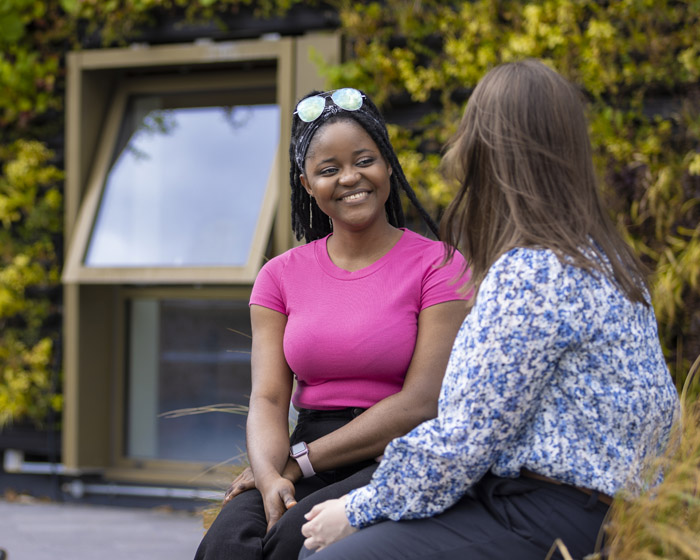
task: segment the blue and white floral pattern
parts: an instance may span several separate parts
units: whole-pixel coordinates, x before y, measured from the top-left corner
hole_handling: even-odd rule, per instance
[[[455,504],[488,470],[501,477],[517,477],[522,468],[571,484],[612,495],[622,488],[637,484],[644,459],[659,452],[678,413],[678,396],[661,351],[653,308],[630,302],[618,288],[599,274],[592,274],[572,265],[563,265],[549,249],[518,249],[508,252],[493,265],[482,284],[475,306],[461,327],[454,344],[441,391],[438,418],[423,423],[405,436],[394,440],[386,447],[384,458],[369,485],[351,492],[345,511],[352,526],[363,527],[384,519],[408,519],[434,516]]]

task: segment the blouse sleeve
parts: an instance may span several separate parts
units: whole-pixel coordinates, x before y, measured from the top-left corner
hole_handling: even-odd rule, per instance
[[[537,408],[542,388],[549,382],[559,357],[574,336],[567,314],[559,304],[567,296],[565,275],[555,256],[548,252],[519,249],[504,255],[491,269],[483,282],[474,307],[460,329],[454,344],[440,396],[438,417],[422,424],[405,436],[395,439],[387,446],[383,459],[370,484],[351,492],[345,510],[351,525],[360,528],[384,519],[395,520],[428,517],[442,512],[458,501],[470,486],[481,478]]]

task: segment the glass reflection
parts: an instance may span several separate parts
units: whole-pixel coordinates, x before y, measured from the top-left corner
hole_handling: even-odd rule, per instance
[[[107,267],[242,266],[246,264],[279,137],[279,107],[274,105],[223,106],[164,108],[164,96],[146,96],[132,98],[124,121],[114,160],[106,181],[99,210],[85,260],[86,266]]]
[[[250,391],[250,323],[247,301],[215,300],[160,300],[153,298],[133,298],[128,306],[129,322],[129,342],[126,416],[127,426],[126,456],[137,459],[157,459],[214,463],[225,461],[239,463],[243,461],[245,449],[245,414],[218,412],[171,414],[177,411],[226,403],[228,409],[248,406]]]

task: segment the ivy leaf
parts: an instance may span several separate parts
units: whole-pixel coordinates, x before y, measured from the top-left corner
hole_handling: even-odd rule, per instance
[[[690,163],[688,167],[688,170],[691,175],[700,175],[700,154],[695,154],[691,159]]]
[[[79,0],[60,0],[60,6],[66,13],[70,14],[74,14],[78,11],[79,5]]]
[[[15,13],[8,13],[4,14],[0,14],[0,37],[3,43],[14,43],[23,37],[25,33],[25,26],[20,16]]]

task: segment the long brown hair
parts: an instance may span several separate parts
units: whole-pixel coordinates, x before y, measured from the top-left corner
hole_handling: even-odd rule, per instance
[[[563,77],[539,61],[526,60],[497,66],[485,75],[472,93],[457,132],[450,142],[442,164],[449,175],[457,178],[461,185],[456,197],[448,207],[441,223],[441,239],[447,244],[448,260],[457,246],[463,252],[471,271],[471,279],[466,288],[478,288],[493,263],[506,252],[517,247],[537,247],[551,249],[559,258],[587,270],[602,273],[618,286],[631,301],[647,302],[645,297],[646,283],[644,267],[622,238],[604,209],[597,187],[585,114],[580,93]]]

